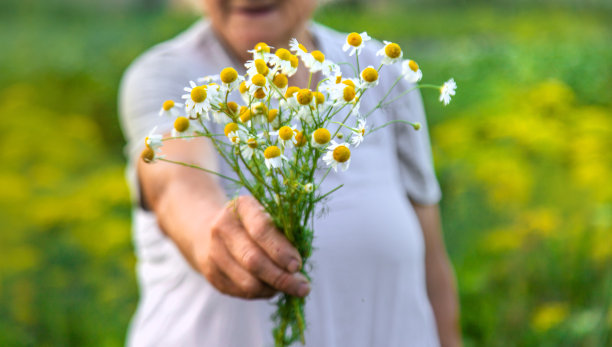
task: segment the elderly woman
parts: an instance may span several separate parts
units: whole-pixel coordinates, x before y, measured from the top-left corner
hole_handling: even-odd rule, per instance
[[[270,316],[275,307],[267,300],[279,292],[308,297],[306,307],[308,326],[306,340],[308,346],[459,346],[458,307],[452,273],[441,235],[438,208],[440,190],[433,171],[427,126],[417,133],[401,125],[384,128],[366,139],[353,159],[350,173],[330,173],[327,180],[331,186],[341,181],[345,187],[328,202],[329,212],[316,219],[312,276],[312,284],[298,271],[303,264],[299,254],[274,226],[259,204],[249,195],[240,196],[235,208],[227,204],[228,187],[211,175],[187,168],[162,162],[150,166],[138,160],[145,136],[156,126],[158,131],[169,132],[173,122],[156,115],[165,99],[179,100],[181,91],[189,80],[216,73],[226,66],[238,67],[251,57],[247,51],[260,41],[275,47],[287,47],[290,38],[296,38],[308,48],[321,50],[333,61],[347,60],[342,48],[347,36],[309,21],[316,6],[316,0],[202,0],[207,17],[173,39],[154,47],[135,61],[126,73],[121,88],[121,117],[130,155],[128,172],[134,194],[134,236],[137,252],[141,298],[129,332],[128,345],[137,346],[267,346],[272,344]],[[191,163],[230,175],[231,170],[221,163],[208,140],[170,141],[164,144],[163,154],[170,159]],[[371,118],[381,123],[386,119],[404,118],[426,124],[419,92],[413,92],[387,109],[376,111]],[[394,79],[393,68],[381,76],[381,84],[362,99],[362,107],[372,108]],[[369,42],[359,56],[363,65],[378,65],[379,43]],[[291,85],[306,87],[308,78],[306,70],[302,69],[289,80]],[[402,82],[400,90],[410,87]]]

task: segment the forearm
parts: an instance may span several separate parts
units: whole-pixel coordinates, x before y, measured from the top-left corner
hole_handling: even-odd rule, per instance
[[[441,230],[441,226],[438,206],[425,206],[413,204],[423,231],[425,241],[426,249],[425,261],[426,265],[426,275],[427,291],[434,313],[442,347],[448,347],[461,346],[461,338],[459,322],[459,307],[454,274],[445,248]]]
[[[213,222],[215,216],[225,203],[225,196],[216,179],[213,175],[195,169],[161,161],[152,164],[138,163],[138,170],[143,203],[154,212],[162,231],[172,239],[190,263],[195,265],[195,255],[192,246],[197,238],[202,236],[202,231]],[[217,170],[214,160],[210,159],[206,144],[200,139],[187,142],[181,141],[170,141],[163,145],[163,153],[167,158],[177,161],[196,164],[213,170]]]

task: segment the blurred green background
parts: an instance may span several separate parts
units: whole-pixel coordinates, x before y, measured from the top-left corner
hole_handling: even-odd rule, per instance
[[[354,1],[322,7],[316,19],[342,31],[366,31],[374,37],[400,42],[407,56],[419,61],[427,82],[440,82],[453,75],[459,85],[458,95],[448,107],[441,107],[435,94],[425,91],[437,171],[444,193],[442,208],[446,242],[457,273],[462,311],[462,327],[466,346],[612,346],[612,6],[610,1],[395,1],[389,0],[378,3]],[[178,34],[199,16],[184,5],[167,5],[165,1],[3,0],[0,4],[0,328],[0,346],[114,346],[123,344],[126,328],[138,298],[130,233],[130,203],[123,173],[122,137],[117,120],[117,88],[123,71],[136,56],[154,44]]]

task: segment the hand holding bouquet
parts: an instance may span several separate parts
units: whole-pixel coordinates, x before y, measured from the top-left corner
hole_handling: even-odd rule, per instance
[[[247,189],[269,215],[275,225],[298,251],[305,266],[311,254],[313,235],[312,224],[318,204],[343,186],[338,186],[328,191],[320,191],[321,184],[331,171],[344,171],[349,168],[352,152],[373,132],[394,122],[405,123],[418,131],[420,124],[396,119],[376,127],[369,127],[368,117],[376,110],[385,106],[416,88],[437,88],[440,92],[440,101],[447,105],[457,86],[452,78],[442,86],[416,85],[388,101],[389,95],[401,79],[417,84],[423,76],[417,63],[404,57],[399,45],[389,42],[376,54],[382,57],[379,66],[359,67],[360,52],[370,39],[366,33],[350,33],[343,49],[356,64],[331,62],[321,51],[310,51],[294,39],[289,44],[289,49],[279,48],[275,50],[264,43],[257,44],[251,52],[254,58],[245,64],[246,75],[242,76],[233,67],[225,67],[218,75],[204,77],[185,88],[184,105],[169,99],[163,104],[159,115],[175,119],[171,137],[164,138],[153,131],[145,140],[146,147],[141,156],[145,162],[164,161],[192,167],[219,176]],[[159,154],[164,141],[180,139],[187,140],[195,137],[207,137],[221,157],[236,175],[232,177],[187,163],[176,162]],[[273,318],[276,324],[273,332],[276,346],[286,346],[296,341],[304,342],[305,319],[304,314],[304,298],[283,294],[277,300],[277,309]],[[360,101],[368,90],[377,86],[381,69],[390,64],[402,64],[402,73],[372,110],[360,111]],[[305,89],[289,85],[289,78],[296,73],[301,64],[309,71],[309,82]],[[339,64],[351,65],[353,76],[343,76]],[[319,72],[323,79],[314,85],[312,76]],[[239,93],[242,100],[241,104],[231,101],[231,97]],[[212,123],[220,124],[224,132],[215,132]],[[307,278],[306,266],[300,270]],[[344,127],[349,133],[340,132]]]

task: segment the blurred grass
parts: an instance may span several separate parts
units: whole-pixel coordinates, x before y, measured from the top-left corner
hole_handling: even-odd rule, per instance
[[[316,16],[323,23],[344,31],[367,31],[374,37],[400,42],[407,56],[419,61],[427,81],[437,82],[453,75],[459,84],[459,94],[447,108],[440,106],[435,95],[425,92],[438,173],[445,195],[442,204],[446,241],[457,272],[463,313],[462,326],[467,346],[602,346],[612,344],[612,266],[612,152],[612,13],[601,9],[479,4],[475,5],[411,6],[382,10],[337,6],[324,8]],[[116,92],[122,72],[137,55],[153,44],[172,37],[193,22],[198,15],[171,11],[139,11],[96,6],[92,1],[67,7],[61,2],[7,1],[0,3],[0,40],[2,44],[0,84],[0,217],[3,224],[0,243],[0,345],[121,345],[137,297],[129,230],[130,207],[123,175],[122,139],[116,117]]]

